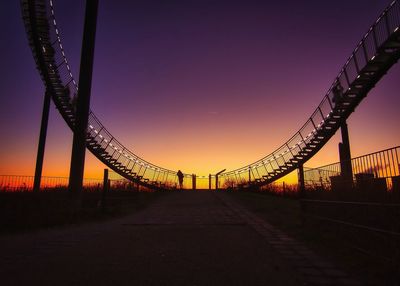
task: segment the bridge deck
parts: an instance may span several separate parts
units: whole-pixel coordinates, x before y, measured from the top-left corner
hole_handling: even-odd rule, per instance
[[[234,202],[227,194],[210,192],[175,192],[164,196],[143,211],[121,218],[105,222],[3,237],[0,238],[0,274],[2,285],[158,285],[359,285],[342,272],[314,254],[303,246]]]

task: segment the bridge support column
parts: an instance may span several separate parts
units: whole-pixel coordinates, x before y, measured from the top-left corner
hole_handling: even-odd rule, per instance
[[[69,186],[69,190],[74,198],[76,204],[75,208],[80,208],[81,200],[80,194],[83,186],[83,180],[86,144],[87,130],[89,113],[92,75],[94,54],[98,4],[98,0],[86,0],[86,6],[81,58],[79,81],[79,87],[76,110],[76,119],[74,129],[73,142],[70,171]]]
[[[51,97],[50,92],[46,91],[45,93],[44,100],[40,132],[38,147],[37,158],[36,162],[34,182],[33,189],[34,192],[39,192],[40,188],[42,172],[44,156],[47,133],[48,121],[49,116],[50,106]]]
[[[341,125],[341,129],[342,143],[339,143],[339,154],[340,158],[341,174],[342,178],[345,182],[346,186],[352,187],[352,181],[353,177],[351,161],[351,154],[350,147],[348,130],[347,123],[345,122]]]

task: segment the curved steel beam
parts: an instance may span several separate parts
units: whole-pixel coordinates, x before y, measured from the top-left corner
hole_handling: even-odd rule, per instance
[[[237,169],[221,174],[219,178],[229,186],[245,183],[251,183],[262,185],[270,183],[293,171],[302,165],[319,151],[335,133],[367,94],[384,75],[398,60],[400,56],[400,3],[395,0],[382,13],[361,40],[337,76],[320,103],[303,126],[288,140],[272,153],[253,163]],[[21,0],[22,12],[28,38],[37,66],[47,90],[51,92],[53,100],[69,127],[73,128],[75,119],[74,100],[77,90],[77,85],[73,76],[64,51],[55,15],[53,0]],[[91,111],[87,131],[87,147],[97,158],[116,172],[128,179],[153,188],[164,188],[173,187],[177,182],[176,171],[163,168],[150,163],[136,155],[114,138],[95,115]]]

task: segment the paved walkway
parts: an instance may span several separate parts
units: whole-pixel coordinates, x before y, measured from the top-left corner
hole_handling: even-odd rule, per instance
[[[11,285],[209,285],[359,285],[337,269],[289,237],[237,204],[227,194],[207,192],[176,192],[162,197],[148,208],[136,214],[106,222],[23,234],[0,237],[0,285]]]

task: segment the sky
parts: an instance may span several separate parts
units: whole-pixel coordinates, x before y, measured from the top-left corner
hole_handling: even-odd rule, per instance
[[[293,135],[306,121],[317,106],[356,45],[389,2],[380,0],[288,1],[248,1],[199,0],[177,1],[122,1],[100,0],[92,86],[91,107],[95,114],[115,137],[133,152],[148,161],[166,168],[204,175],[224,169],[231,170],[249,164],[271,153]],[[0,19],[3,40],[0,49],[2,56],[0,106],[0,130],[3,138],[0,142],[0,175],[33,175],[34,171],[42,108],[44,88],[36,68],[24,29],[18,1],[6,0],[1,2]],[[397,63],[367,96],[348,120],[352,155],[356,156],[399,145],[400,139],[398,124],[400,120],[399,107],[400,67]],[[84,0],[56,0],[55,5],[57,18],[67,56],[76,79],[78,80],[84,9]],[[69,176],[72,134],[52,104],[47,140],[43,176]],[[338,161],[338,143],[341,137],[338,131],[324,148],[305,165],[315,167]],[[101,178],[104,166],[88,151],[86,156],[85,177]]]

